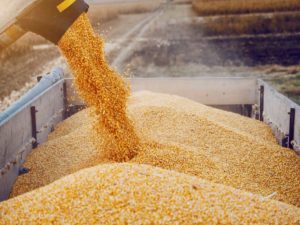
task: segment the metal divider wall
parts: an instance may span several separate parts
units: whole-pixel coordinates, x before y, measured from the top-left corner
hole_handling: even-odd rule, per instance
[[[7,199],[18,175],[23,172],[22,165],[27,156],[37,145],[46,141],[49,133],[53,130],[55,125],[67,117],[75,113],[86,106],[80,98],[73,85],[73,79],[64,79],[62,70],[58,69],[48,75],[44,76],[40,82],[21,99],[27,100],[15,103],[17,106],[0,113],[0,201]],[[134,78],[130,79],[132,90],[137,91],[144,90],[177,95],[189,98],[193,100],[207,105],[220,106],[235,106],[242,105],[253,106],[258,105],[259,116],[272,127],[279,140],[288,147],[292,147],[297,150],[300,140],[300,109],[298,105],[279,93],[264,82],[255,78],[227,78],[223,77],[205,78],[166,78]]]
[[[49,133],[57,123],[63,120],[64,116],[64,81],[62,75],[62,71],[53,71],[62,76],[60,80],[55,79],[52,83],[48,81],[48,85],[44,86],[45,82],[39,83],[32,89],[39,89],[40,93],[36,92],[32,93],[37,95],[31,95],[31,100],[27,101],[21,98],[17,103],[17,107],[13,107],[12,114],[0,122],[0,201],[7,199],[18,175],[27,171],[22,169],[22,165],[26,158],[33,148],[37,147],[38,144],[46,141]],[[48,78],[54,74],[48,74]]]
[[[178,78],[170,77],[152,77],[150,78],[133,78],[129,79],[132,91],[150,91],[162,93],[178,95],[208,105],[243,105],[247,104],[251,105],[257,103],[257,94],[256,90],[257,82],[257,78],[242,78],[220,77],[182,77]],[[82,105],[83,101],[79,97],[74,88],[73,79],[66,79],[68,102],[72,105]]]
[[[258,79],[258,90],[260,93],[259,98],[260,116],[261,120],[267,123],[272,129],[278,141],[282,146],[290,148],[295,150],[299,155],[300,153],[300,106],[278,92],[264,81]]]

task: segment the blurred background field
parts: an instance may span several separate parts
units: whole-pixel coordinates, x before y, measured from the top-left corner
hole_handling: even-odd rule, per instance
[[[104,37],[106,41],[107,56],[112,65],[122,73],[131,76],[147,77],[152,76],[233,76],[237,77],[251,76],[260,77],[270,82],[283,93],[299,103],[300,83],[299,79],[300,73],[300,0],[175,0],[171,1],[157,0],[128,1],[112,0],[90,0],[89,16],[96,31]],[[34,34],[28,33],[9,48],[0,53],[0,110],[3,110],[36,83],[36,77],[50,71],[53,66],[60,66],[67,70],[66,64],[61,56],[59,51],[53,44]]]
[[[193,5],[199,15],[205,16],[209,15],[232,14],[256,13],[260,12],[263,13],[270,12],[293,11],[298,11],[300,8],[300,2],[297,0],[239,0],[193,0]]]
[[[250,43],[249,51],[252,51],[253,58],[257,57],[259,51],[255,51],[255,47],[263,48],[266,53],[270,51],[270,62],[265,62],[262,64],[277,64],[286,66],[299,65],[300,61],[300,52],[298,47],[300,43],[300,1],[296,0],[203,0],[193,0],[192,3],[194,9],[203,20],[201,24],[204,36],[220,36],[226,39],[240,38],[245,40],[245,45],[247,45],[247,37]],[[270,71],[279,72],[279,75],[274,77],[272,76],[266,78],[281,91],[291,98],[298,102],[300,101],[299,67],[295,67],[291,70],[282,68],[276,68],[270,65]],[[276,63],[271,62],[277,57]],[[281,74],[284,70],[287,74]],[[267,42],[265,49],[263,46]],[[284,52],[288,48],[291,50]],[[265,60],[259,60],[260,62]]]

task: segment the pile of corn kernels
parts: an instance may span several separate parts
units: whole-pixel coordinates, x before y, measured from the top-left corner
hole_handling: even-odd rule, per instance
[[[292,150],[279,147],[269,127],[261,122],[235,114],[205,106],[182,97],[148,92],[135,93],[129,97],[129,89],[121,77],[107,65],[103,52],[103,41],[94,34],[84,13],[68,31],[60,42],[60,46],[75,74],[75,81],[79,92],[89,107],[61,123],[50,136],[48,142],[42,145],[29,156],[24,166],[30,169],[29,173],[19,177],[12,193],[13,198],[0,204],[0,224],[63,224],[202,224],[300,224],[300,159]],[[129,161],[131,164],[117,163],[121,161]]]
[[[116,164],[106,164],[86,169],[63,178],[47,186],[20,196],[0,204],[0,224],[7,224],[300,224],[300,208],[226,186],[212,183],[196,177],[173,171],[150,166],[124,163]]]
[[[270,128],[261,122],[232,113],[205,106],[181,97],[147,92],[134,93],[129,99],[128,110],[128,115],[133,121],[137,135],[141,141],[141,150],[130,162],[142,164],[147,164],[196,176],[213,182],[219,183],[265,196],[270,196],[274,199],[298,206],[300,206],[300,159],[293,151],[279,146],[275,141]],[[90,108],[76,114],[59,125],[51,135],[50,140],[32,153],[24,166],[32,170],[29,173],[19,177],[14,188],[12,196],[18,195],[48,184],[62,177],[84,168],[112,161],[105,157],[105,144],[99,149],[94,147],[91,136],[93,119],[89,116]]]

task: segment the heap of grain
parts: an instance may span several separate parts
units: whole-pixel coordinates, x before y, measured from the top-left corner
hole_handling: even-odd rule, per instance
[[[184,174],[144,165],[124,164],[108,164],[86,169],[61,179],[47,186],[12,199],[0,204],[0,224],[8,224],[124,224],[300,224],[300,209],[296,207],[222,185],[214,184],[198,178]]]
[[[106,146],[106,153],[107,157],[116,161],[127,161],[136,155],[139,145],[139,141],[134,131],[133,126],[126,114],[126,109],[127,99],[129,95],[129,89],[124,81],[114,70],[110,68],[106,61],[103,51],[103,40],[95,34],[85,13],[79,17],[63,36],[59,43],[59,46],[68,62],[75,76],[75,81],[78,90],[81,96],[89,106],[93,107],[96,119],[94,127],[98,134],[104,134],[101,143],[104,141]],[[95,135],[95,143],[99,145],[98,135]]]
[[[232,113],[205,106],[182,97],[146,92],[134,93],[129,99],[128,106],[128,116],[133,120],[136,132],[141,141],[141,152],[130,161],[135,163],[148,164],[197,176],[216,183],[220,183],[240,189],[267,196],[271,195],[273,199],[300,206],[300,159],[293,151],[279,146],[275,141],[270,128],[261,122]],[[90,139],[91,126],[93,119],[88,116],[89,108],[75,115],[59,125],[50,137],[50,141],[41,146],[32,153],[24,166],[31,169],[30,173],[19,177],[14,188],[12,195],[15,196],[48,184],[62,177],[84,168],[97,165],[109,161],[103,156],[106,149],[104,145],[97,150]],[[101,134],[100,138],[104,138]]]
[[[297,207],[269,199],[271,198],[300,206],[300,160],[293,151],[279,147],[269,128],[261,122],[205,106],[180,97],[146,92],[137,93],[130,97],[127,108],[129,89],[121,77],[107,65],[103,52],[103,42],[94,33],[84,13],[66,33],[59,44],[74,72],[76,84],[81,95],[90,108],[63,122],[50,137],[49,142],[41,146],[30,155],[24,166],[30,168],[30,173],[19,177],[13,191],[13,196],[41,187],[41,188],[17,197],[0,204],[0,223],[9,224],[47,224],[51,223],[88,224],[108,224],[112,222],[119,224],[193,224],[249,224],[258,223],[299,224],[300,212]],[[118,164],[114,162],[129,160],[133,164]],[[149,164],[167,170],[139,164]],[[88,112],[92,112],[93,118],[87,117]],[[260,195],[248,193],[242,190],[249,191]],[[81,170],[96,165],[90,169]],[[102,164],[109,162],[113,164]]]

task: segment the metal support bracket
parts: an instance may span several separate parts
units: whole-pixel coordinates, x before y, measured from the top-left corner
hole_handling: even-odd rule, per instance
[[[264,111],[264,87],[265,86],[261,85],[259,91],[260,91],[260,95],[259,110],[259,119],[260,121],[264,121],[263,115]]]
[[[293,149],[293,146],[292,141],[294,140],[295,128],[295,108],[291,108],[289,113],[290,117],[289,129],[288,142],[288,147],[292,149]]]
[[[282,139],[281,144],[281,146],[287,148],[289,147],[289,136],[287,135]]]
[[[36,113],[39,111],[37,111],[35,106],[31,106],[30,111],[31,109],[31,117],[32,133],[32,139],[33,137],[35,141],[36,139],[36,141],[32,143],[32,147],[33,149],[37,147],[38,146],[37,137],[37,132],[38,134],[37,130],[36,117]]]
[[[39,81],[44,77],[42,76],[37,76],[37,82],[41,82]]]
[[[24,167],[20,167],[18,173],[19,176],[25,174],[29,173],[30,169]]]
[[[64,100],[63,98],[64,104],[64,110],[63,115],[64,119],[67,119],[69,117],[68,112],[68,106],[67,91],[67,85],[65,81],[63,84],[63,94]]]

